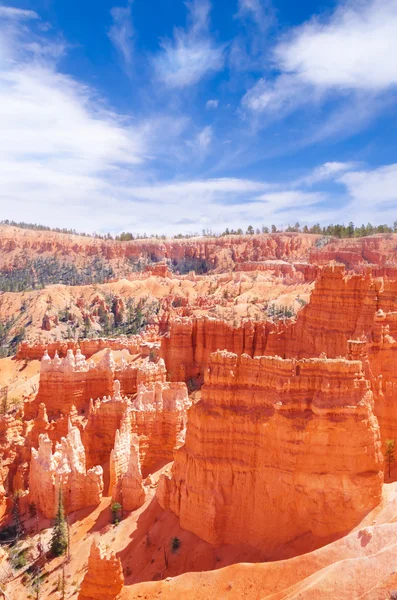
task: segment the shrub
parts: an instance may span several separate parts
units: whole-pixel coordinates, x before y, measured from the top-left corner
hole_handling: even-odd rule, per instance
[[[111,505],[112,520],[113,524],[117,525],[119,522],[120,518],[120,514],[122,510],[122,505],[118,502],[113,502]]]

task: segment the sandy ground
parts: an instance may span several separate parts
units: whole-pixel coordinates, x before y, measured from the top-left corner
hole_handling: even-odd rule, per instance
[[[218,570],[198,573],[186,573],[176,578],[124,587],[122,600],[146,599],[179,600],[187,598],[191,600],[273,600],[289,599],[322,600],[351,600],[356,599],[381,600],[390,598],[390,592],[397,589],[397,483],[385,485],[382,505],[373,510],[354,531],[345,537],[313,552],[287,560],[269,563],[249,564],[235,564]]]
[[[40,365],[40,361],[36,360],[31,361],[15,360],[15,358],[8,357],[0,359],[0,388],[8,387],[7,399],[9,407],[20,405],[23,397],[32,394],[37,393],[39,383]]]
[[[233,600],[330,599],[334,600],[366,598],[370,600],[382,600],[390,597],[390,591],[397,588],[397,483],[385,484],[382,504],[368,514],[358,527],[347,536],[310,553],[286,560],[262,564],[260,554],[251,549],[231,546],[214,547],[181,528],[175,515],[169,511],[162,510],[154,497],[155,488],[150,489],[146,503],[138,510],[126,515],[117,526],[111,525],[110,499],[105,497],[95,510],[85,509],[69,516],[71,539],[71,560],[65,562],[66,598],[77,598],[80,583],[85,574],[89,551],[93,539],[98,539],[116,552],[122,562],[125,579],[122,600],[146,599],[177,600]],[[40,598],[51,598],[58,600],[62,595],[56,590],[62,571],[63,559],[53,559],[47,563]],[[26,544],[34,548],[40,538],[48,546],[50,537],[49,521],[42,519],[39,524],[40,534],[35,533],[36,527],[34,519],[30,519],[25,526],[32,529]],[[24,573],[19,573],[5,588],[11,600],[27,599],[31,590],[20,582]],[[171,544],[173,536],[180,539],[180,548],[172,553]],[[159,470],[153,479],[158,480]]]

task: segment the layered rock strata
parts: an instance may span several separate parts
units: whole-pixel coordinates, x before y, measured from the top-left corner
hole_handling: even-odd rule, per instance
[[[108,348],[113,351],[126,350],[132,355],[138,354],[142,343],[146,341],[154,341],[158,338],[153,332],[137,335],[127,336],[121,336],[117,338],[94,338],[74,340],[59,340],[47,343],[22,341],[18,348],[18,351],[16,356],[17,360],[41,360],[46,352],[53,359],[57,353],[60,358],[66,357],[68,350],[72,350],[74,353],[79,349],[84,356],[88,358],[99,352]]]
[[[115,553],[112,551],[107,552],[104,545],[94,541],[92,544],[88,562],[88,569],[81,585],[78,597],[78,600],[116,600],[119,596],[124,584],[124,577],[120,559],[116,557]]]
[[[57,418],[63,415],[68,415],[74,406],[78,412],[83,412],[88,409],[90,400],[94,398],[111,396],[115,379],[119,381],[121,393],[127,395],[136,394],[139,383],[150,383],[156,381],[166,381],[166,369],[163,359],[155,360],[158,350],[158,344],[150,344],[146,343],[142,343],[143,357],[138,356],[131,363],[122,358],[120,364],[116,364],[111,350],[107,347],[104,354],[99,362],[95,363],[92,359],[88,361],[79,348],[74,355],[72,350],[68,349],[65,358],[61,359],[56,352],[52,360],[46,351],[41,361],[39,390],[35,398],[31,401],[25,402],[24,409],[26,419],[35,419],[38,413],[40,405],[44,403],[49,418]]]
[[[171,321],[168,334],[162,338],[161,353],[165,361],[169,375],[172,381],[184,381],[199,385],[202,380],[203,373],[209,362],[210,355],[219,349],[239,353],[246,353],[250,355],[261,355],[265,352],[269,331],[276,330],[276,326],[269,322],[254,322],[246,319],[241,325],[236,327],[222,320],[209,317],[194,318],[189,317],[185,318],[177,318]]]
[[[75,355],[70,348],[65,358],[61,359],[56,353],[53,360],[45,353],[41,361],[40,382],[37,397],[31,402],[25,402],[25,417],[29,419],[36,417],[39,404],[44,402],[49,417],[58,417],[62,414],[68,415],[73,405],[79,410],[85,408],[91,398],[111,394],[113,385],[115,364],[110,349],[106,352],[101,361],[97,364],[92,361],[88,361],[78,348]]]
[[[172,473],[161,480],[158,495],[161,505],[174,511],[179,517],[181,526],[213,544],[247,544],[263,549],[271,558],[282,555],[286,544],[300,538],[307,539],[308,545],[319,545],[351,529],[381,499],[383,458],[380,449],[379,427],[373,412],[373,396],[361,362],[333,359],[284,360],[278,357],[251,357],[218,351],[212,355],[200,402],[192,407],[189,413],[185,445],[176,451]]]
[[[59,489],[62,488],[64,506],[66,514],[82,508],[99,504],[102,496],[103,486],[102,467],[98,466],[86,470],[85,452],[78,427],[73,427],[69,421],[68,436],[56,444],[54,454],[52,450],[52,443],[47,434],[40,434],[39,439],[39,445],[38,450],[32,449],[29,477],[30,500],[35,503],[39,511],[49,518],[53,518],[57,512],[59,493]]]

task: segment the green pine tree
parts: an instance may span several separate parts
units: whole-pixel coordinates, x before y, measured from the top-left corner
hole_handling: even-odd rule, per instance
[[[56,556],[60,556],[66,552],[68,541],[67,527],[64,510],[63,502],[62,489],[59,489],[58,508],[57,513],[52,535],[51,544],[51,552]]]

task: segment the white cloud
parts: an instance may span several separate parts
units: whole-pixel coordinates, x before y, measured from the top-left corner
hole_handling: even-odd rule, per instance
[[[112,207],[118,197],[118,187],[126,181],[134,181],[136,186],[146,176],[145,167],[150,162],[151,144],[161,149],[163,126],[167,132],[167,138],[173,142],[173,128],[168,119],[143,120],[138,124],[112,111],[94,90],[59,72],[56,63],[59,52],[58,43],[52,44],[43,38],[35,37],[30,30],[16,27],[0,30],[0,181],[0,211],[3,218],[22,219],[91,230],[101,222],[102,227],[113,220]],[[117,220],[125,217],[126,210],[121,208]],[[101,214],[96,211],[108,206]]]
[[[132,6],[132,0],[129,0],[126,7],[115,7],[111,9],[111,15],[113,20],[113,24],[109,30],[108,35],[114,45],[123,58],[127,72],[129,72],[131,68],[133,56],[133,37],[132,14],[131,8]]]
[[[287,75],[282,75],[273,80],[260,79],[243,97],[242,104],[251,110],[257,112],[267,111],[269,113],[277,113],[277,118],[281,118],[299,106],[305,105],[310,97],[310,101],[314,101],[314,97],[309,95],[308,86],[303,85],[297,78]]]
[[[229,195],[234,195],[239,196],[263,191],[271,187],[267,183],[245,179],[231,178],[219,178],[213,179],[196,180],[170,183],[164,183],[155,185],[136,187],[132,188],[132,194],[135,198],[155,201],[160,202],[167,199],[170,203],[180,203],[181,199],[190,197],[197,201],[201,198]]]
[[[216,45],[209,35],[208,26],[210,4],[208,0],[194,0],[188,4],[190,27],[185,31],[181,29],[175,29],[173,40],[163,40],[162,45],[163,50],[154,60],[155,69],[158,79],[171,88],[181,88],[195,84],[209,74],[222,69],[224,62],[223,47]]]
[[[296,74],[302,81],[316,86],[355,89],[381,90],[397,84],[397,64],[394,58],[397,54],[397,0],[369,0],[358,2],[347,2],[338,7],[330,18],[323,22],[315,18],[308,23],[298,28],[282,43],[276,49],[275,54],[278,65],[283,72]]]
[[[305,185],[309,186],[325,181],[333,179],[348,171],[350,171],[356,167],[357,163],[353,162],[339,162],[336,161],[332,162],[327,162],[320,166],[315,168],[310,174],[300,179],[296,183],[296,185]]]
[[[397,201],[397,164],[390,164],[392,165],[383,166],[373,170],[348,172],[341,176],[338,180],[347,187],[352,198],[356,202],[358,206],[369,206],[373,211],[375,208],[375,204],[378,211],[389,206],[396,212],[395,208]]]
[[[6,6],[0,6],[0,18],[20,20],[27,19],[39,19],[38,15],[35,11],[29,10],[25,10],[17,8]]]
[[[206,151],[211,144],[213,137],[213,131],[211,126],[207,126],[203,128],[203,130],[199,133],[198,138],[199,147]]]
[[[219,105],[219,103],[218,99],[211,99],[206,102],[206,109],[217,109]]]
[[[263,64],[263,68],[272,66],[279,73],[274,77],[261,78],[243,97],[242,106],[254,113],[280,119],[297,110],[309,105],[321,107],[330,100],[335,103],[330,120],[319,127],[319,131],[310,134],[312,141],[335,135],[356,131],[366,125],[383,107],[386,93],[397,85],[397,62],[393,59],[397,52],[397,0],[350,0],[339,5],[331,15],[325,18],[314,17],[308,22],[291,30],[275,48],[272,64]]]
[[[305,206],[310,206],[318,203],[325,199],[325,194],[318,192],[306,192],[295,190],[284,190],[282,191],[278,191],[266,193],[258,197],[260,199],[269,204],[276,212],[288,208],[291,210],[292,214],[302,207]]]
[[[236,16],[240,18],[243,17],[250,16],[255,22],[259,29],[263,30],[267,29],[269,25],[273,19],[273,15],[270,6],[270,2],[266,1],[264,6],[263,0],[239,0],[238,5],[238,12]]]

